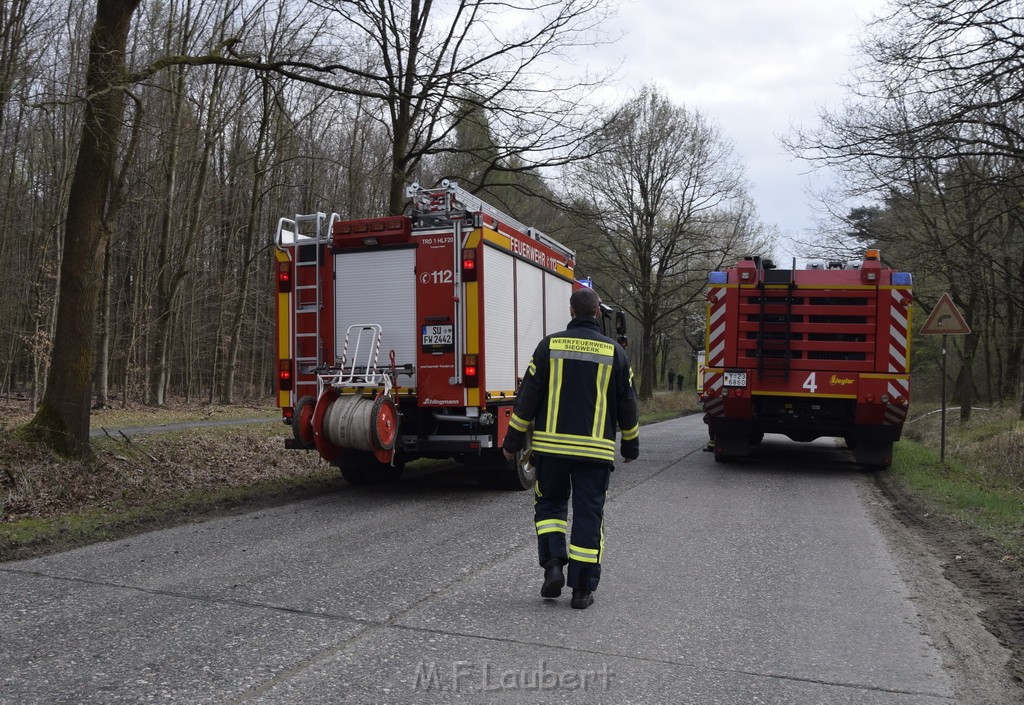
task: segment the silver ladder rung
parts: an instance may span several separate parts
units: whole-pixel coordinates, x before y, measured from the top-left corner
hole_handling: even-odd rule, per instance
[[[317,337],[318,333],[313,332],[315,333],[297,333],[295,337],[300,338]]]
[[[294,287],[296,291],[303,290],[307,290],[314,289],[318,288],[318,285],[314,284],[312,285],[299,285]]]

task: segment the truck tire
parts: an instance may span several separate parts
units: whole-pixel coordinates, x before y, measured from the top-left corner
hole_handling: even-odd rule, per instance
[[[523,447],[512,461],[506,461],[501,448],[484,450],[480,455],[467,460],[468,464],[476,468],[481,485],[488,488],[515,491],[519,491],[533,488],[536,481],[536,467],[531,463],[532,433],[527,433]]]
[[[295,447],[302,449],[316,449],[312,427],[312,417],[316,402],[315,398],[311,396],[303,396],[295,403],[291,422]]]
[[[749,454],[750,440],[750,435],[743,433],[726,433],[716,432],[715,437],[715,449],[714,454],[716,462],[731,462],[740,458],[745,457]]]
[[[890,466],[893,449],[893,443],[889,441],[861,441],[856,444],[854,451],[855,462],[870,471],[884,470]]]
[[[403,472],[404,465],[399,458],[395,459],[394,465],[385,464],[377,461],[372,452],[362,451],[346,450],[345,456],[337,462],[342,476],[350,485],[358,486],[387,483],[397,481]]]

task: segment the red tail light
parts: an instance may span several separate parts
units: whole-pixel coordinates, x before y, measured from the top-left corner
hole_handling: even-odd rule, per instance
[[[281,359],[279,362],[278,377],[279,387],[281,391],[291,391],[293,388],[293,382],[292,361],[289,359]]]
[[[466,387],[478,387],[478,356],[466,354],[463,359],[463,380]]]
[[[462,280],[465,282],[477,281],[477,249],[467,248],[462,250]]]
[[[290,293],[292,289],[292,285],[291,266],[290,262],[277,262],[277,281],[279,293]]]

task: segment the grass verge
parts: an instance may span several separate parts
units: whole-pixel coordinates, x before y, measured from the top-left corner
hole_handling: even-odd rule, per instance
[[[952,424],[947,428],[947,444],[946,463],[940,462],[939,436],[935,426],[939,419],[928,421],[925,425],[908,427],[907,437],[896,446],[892,470],[892,479],[921,499],[930,511],[951,518],[993,540],[1004,550],[1018,557],[1024,557],[1024,469],[1021,464],[1024,453],[1024,425],[1008,412],[979,416],[966,425]]]

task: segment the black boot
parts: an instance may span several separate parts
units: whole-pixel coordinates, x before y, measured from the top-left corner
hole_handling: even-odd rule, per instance
[[[561,561],[556,558],[551,558],[546,561],[544,565],[545,574],[541,592],[542,597],[547,598],[556,598],[560,596],[562,587],[566,584]]]
[[[594,601],[594,597],[591,591],[579,589],[574,589],[572,594],[571,607],[575,609],[587,609]]]

